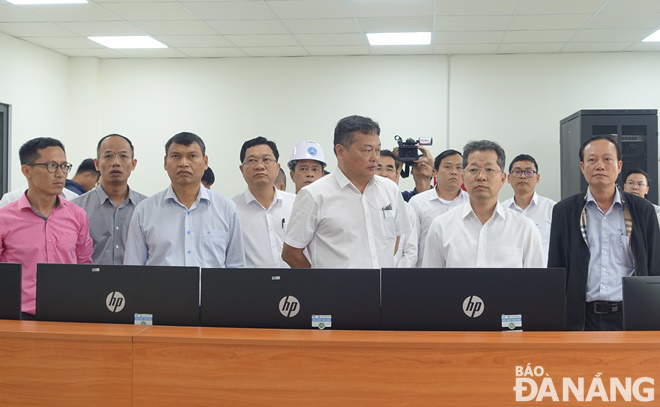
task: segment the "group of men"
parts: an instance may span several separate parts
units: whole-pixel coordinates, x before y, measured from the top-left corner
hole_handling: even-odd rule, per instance
[[[351,116],[339,120],[333,135],[337,169],[327,174],[323,148],[313,140],[298,143],[287,163],[297,194],[281,191],[279,152],[275,143],[261,136],[247,141],[241,147],[239,168],[248,188],[231,200],[206,188],[201,182],[208,167],[205,143],[198,135],[184,132],[171,137],[165,145],[164,168],[172,182],[167,189],[148,198],[128,187],[128,178],[137,165],[131,140],[116,133],[100,139],[94,164],[100,175],[99,186],[70,201],[60,198],[70,168],[62,142],[44,137],[28,141],[19,150],[21,170],[28,182],[27,190],[15,201],[0,209],[0,261],[23,263],[23,317],[35,317],[36,263],[79,263],[268,268],[505,267],[561,267],[567,269],[567,320],[569,329],[621,329],[621,276],[657,274],[660,249],[660,232],[654,207],[646,200],[618,189],[615,181],[621,169],[621,153],[615,141],[601,136],[587,141],[580,150],[581,168],[590,188],[557,204],[534,191],[540,177],[536,160],[528,155],[518,155],[505,171],[505,151],[495,142],[485,140],[469,142],[462,151],[446,150],[433,160],[426,150],[412,169],[420,178],[408,204],[397,186],[402,165],[395,152],[381,149],[379,124],[367,117]],[[514,197],[502,203],[497,196],[507,180],[515,191]],[[643,192],[636,175],[632,186]],[[431,177],[438,179],[435,187],[430,185]]]

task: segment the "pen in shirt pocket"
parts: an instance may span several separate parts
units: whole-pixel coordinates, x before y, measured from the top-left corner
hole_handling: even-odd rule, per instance
[[[285,223],[285,218],[282,218],[281,224],[282,228],[283,229],[284,229]]]

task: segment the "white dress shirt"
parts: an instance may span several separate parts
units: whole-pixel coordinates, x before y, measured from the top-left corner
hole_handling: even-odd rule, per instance
[[[28,184],[26,184],[20,188],[10,191],[4,194],[0,200],[0,208],[10,203],[18,200],[28,188]],[[69,201],[79,196],[79,195],[72,191],[64,188],[59,196]]]
[[[534,192],[531,202],[524,210],[517,205],[513,197],[508,199],[502,203],[504,206],[522,214],[533,221],[540,232],[543,249],[543,260],[546,265],[549,247],[549,243],[553,208],[556,202],[548,198],[541,196]]]
[[[285,241],[288,245],[298,249],[307,248],[312,268],[381,268],[394,266],[394,251],[397,236],[410,233],[411,229],[401,193],[394,182],[384,177],[373,176],[362,193],[349,181],[338,167],[337,170],[300,190],[295,200]]]
[[[450,201],[442,199],[438,196],[435,187],[414,196],[410,199],[409,203],[414,210],[418,219],[419,227],[419,242],[418,259],[416,265],[418,267],[422,267],[422,264],[428,232],[433,220],[438,216],[445,213],[454,208],[461,205],[469,200],[467,192],[461,189],[458,195],[455,199]]]
[[[426,244],[428,248],[423,258],[423,267],[446,268],[544,268],[540,234],[531,220],[499,203],[490,219],[482,226],[469,201],[463,205],[437,217],[430,227]]]
[[[412,230],[411,233],[401,236],[397,252],[395,256],[394,263],[397,268],[412,268],[416,267],[418,256],[419,228],[418,220],[414,210],[412,208],[409,203],[404,202]]]
[[[124,259],[124,264],[141,265],[194,266],[209,268],[245,268],[245,260],[240,222],[238,212],[233,201],[200,185],[200,190],[195,202],[189,209],[179,201],[170,184],[167,189],[144,200],[135,208],[129,228]]]
[[[286,229],[290,221],[290,217],[296,195],[291,193],[280,191],[273,187],[275,191],[274,198],[269,208],[265,209],[248,189],[232,198],[239,212],[244,243],[246,262],[246,268],[289,268],[288,264],[282,260],[281,255]]]

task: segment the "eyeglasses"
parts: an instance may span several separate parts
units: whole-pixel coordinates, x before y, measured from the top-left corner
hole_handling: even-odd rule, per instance
[[[536,173],[536,171],[531,169],[522,170],[520,169],[514,169],[510,174],[515,177],[518,178],[522,177],[523,173],[527,178],[529,178],[533,177]]]
[[[275,164],[276,162],[275,158],[271,157],[264,157],[260,159],[254,157],[250,157],[243,162],[243,164],[249,167],[253,167],[257,165],[260,161],[262,163],[266,166],[270,166]]]
[[[27,164],[25,165],[36,166],[45,166],[48,172],[51,173],[56,173],[59,167],[60,170],[61,169],[64,174],[68,174],[70,172],[72,168],[72,164],[65,162],[61,164],[59,164],[53,161],[46,163],[37,163]]]
[[[648,185],[644,182],[639,182],[629,181],[624,184],[627,185],[631,187],[637,186],[640,187],[645,187]]]
[[[472,177],[476,177],[483,171],[486,176],[490,178],[503,171],[493,168],[489,167],[483,168],[469,167],[471,168],[466,168],[465,171],[468,175]]]

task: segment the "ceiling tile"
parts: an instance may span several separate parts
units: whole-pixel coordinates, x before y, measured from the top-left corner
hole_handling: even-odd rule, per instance
[[[291,35],[229,35],[224,37],[237,46],[242,47],[278,47],[297,46],[299,45]]]
[[[562,52],[619,52],[624,51],[634,43],[628,42],[584,42],[582,43],[568,43],[562,48]]]
[[[433,0],[408,0],[404,1],[396,0],[352,0],[353,9],[357,17],[403,17],[426,16],[430,16],[434,15],[434,4]]]
[[[147,20],[174,21],[195,20],[198,18],[180,4],[172,3],[110,3],[102,5],[104,8],[116,14],[126,20]]]
[[[654,0],[609,0],[605,6],[601,11],[601,13],[660,13],[660,1]]]
[[[286,20],[282,20],[283,24],[294,34],[303,33],[357,33],[362,31],[356,19],[351,18],[349,19],[308,19]]]
[[[250,56],[257,57],[276,57],[280,56],[284,57],[291,56],[307,56],[308,54],[306,50],[302,47],[249,47],[241,49]]]
[[[508,29],[509,24],[512,17],[508,16],[437,16],[435,30],[440,31],[495,31]]]
[[[47,48],[56,49],[77,48],[81,49],[88,48],[105,48],[105,47],[84,37],[27,37],[25,39],[31,42]]]
[[[266,1],[266,3],[276,14],[279,19],[299,19],[322,18],[353,18],[354,14],[348,1],[344,0],[284,0],[280,1]]]
[[[124,55],[128,57],[135,58],[185,58],[186,55],[173,48],[167,48],[165,49],[122,49],[118,50]]]
[[[262,1],[254,1],[244,2],[236,1],[226,2],[205,3],[185,3],[184,6],[200,18],[206,20],[239,20],[246,19],[250,20],[261,19],[273,19],[274,17],[270,9]]]
[[[116,21],[121,19],[119,17],[97,5],[92,3],[86,4],[45,5],[33,6],[29,8],[30,12],[52,22],[94,21]]]
[[[585,29],[578,32],[572,40],[572,42],[623,42],[628,41],[632,42],[641,40],[653,32],[653,30],[645,29]]]
[[[128,2],[141,3],[167,3],[178,2],[179,0],[92,0],[96,3],[102,4],[105,3],[124,3]],[[197,1],[205,1],[203,0],[194,0]],[[185,0],[180,0],[182,1],[187,1]]]
[[[628,51],[649,52],[660,52],[660,43],[658,42],[650,42],[644,43],[640,42],[632,45],[628,49]]]
[[[184,47],[189,48],[198,48],[230,47],[233,45],[220,35],[196,36],[189,36],[157,36],[154,38],[171,47],[178,48]]]
[[[429,45],[408,45],[406,46],[371,46],[370,49],[371,53],[375,55],[410,55],[433,54],[433,46]]]
[[[501,44],[498,50],[498,54],[526,53],[555,53],[559,52],[564,43],[536,43],[514,44]]]
[[[608,0],[524,0],[520,0],[517,10],[518,14],[581,14],[586,13],[593,14]]]
[[[44,19],[23,9],[13,5],[0,5],[0,22],[35,22],[44,21]]]
[[[75,34],[53,23],[43,22],[27,22],[25,23],[0,23],[0,31],[13,36],[20,37],[30,37],[35,36],[39,37],[46,36],[74,36]]]
[[[455,16],[468,15],[480,15],[484,16],[499,15],[514,15],[517,0],[436,0],[436,15],[443,15]]]
[[[118,22],[83,22],[59,23],[60,26],[80,35],[87,36],[93,36],[136,35],[146,35],[146,32],[135,26],[126,22],[116,21]]]
[[[580,28],[593,15],[589,14],[567,14],[563,15],[519,15],[513,18],[510,28],[512,30],[551,30],[574,29]]]
[[[85,57],[108,58],[124,58],[125,56],[117,51],[105,48],[91,49],[93,48],[85,49],[70,49],[54,49],[54,51],[58,52],[64,55],[74,57]]]
[[[242,51],[238,48],[176,48],[181,52],[191,57],[198,58],[207,58],[230,57],[247,57],[247,54]]]
[[[660,27],[660,13],[648,13],[644,14],[599,14],[594,16],[584,27],[585,28],[620,29],[627,28],[653,28]]]
[[[359,22],[363,32],[377,33],[381,32],[428,32],[433,31],[433,16],[428,16],[426,17],[408,17],[394,18],[390,17],[384,18],[360,18]]]
[[[311,55],[321,56],[324,55],[369,55],[369,46],[306,46],[305,48],[309,53]]]
[[[142,29],[150,35],[196,35],[215,34],[216,32],[208,25],[198,21],[136,21],[132,23]]]
[[[454,55],[467,54],[492,54],[496,53],[499,44],[444,44],[435,46],[435,53],[442,54]]]
[[[505,32],[503,31],[459,31],[455,32],[436,32],[434,35],[434,42],[436,45],[443,44],[461,44],[478,43],[483,44],[494,43],[496,44],[500,42]]]
[[[305,46],[368,46],[368,40],[364,34],[299,34],[295,36],[301,44]]]
[[[576,30],[528,30],[526,31],[508,31],[504,37],[503,42],[506,43],[540,43],[567,42],[575,34]]]
[[[232,20],[230,21],[207,21],[208,24],[221,34],[288,34],[287,28],[278,20]]]

